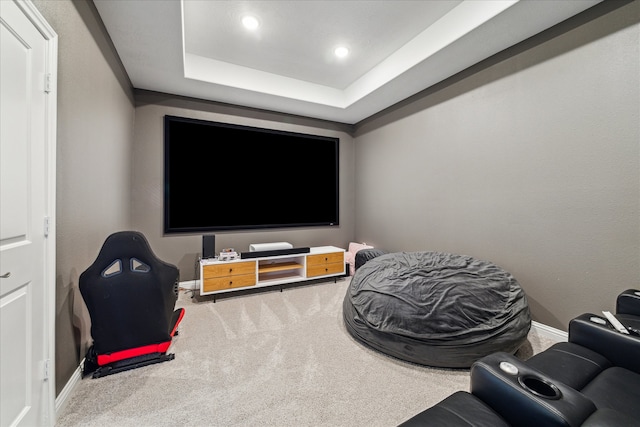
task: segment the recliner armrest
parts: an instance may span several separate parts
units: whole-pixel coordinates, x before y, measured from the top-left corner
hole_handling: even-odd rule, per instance
[[[471,393],[487,404],[510,424],[524,427],[555,426],[579,426],[596,410],[595,404],[589,399],[578,391],[550,378],[509,353],[498,352],[478,360],[471,366]],[[503,362],[508,364],[506,368],[516,368],[511,372],[500,367]]]
[[[640,316],[640,290],[634,289],[629,289],[618,295],[616,302],[616,314],[626,314]]]
[[[600,354],[609,360],[613,365],[625,368],[635,372],[640,373],[640,336],[629,334],[623,334],[614,329],[608,322],[604,325],[591,320],[592,317],[607,320],[603,317],[587,313],[571,320],[569,324],[569,342],[585,347]]]
[[[423,411],[400,424],[398,427],[421,427],[432,426],[461,427],[499,427],[510,427],[505,421],[487,405],[478,398],[467,392],[463,391],[458,391],[444,399],[435,405]]]

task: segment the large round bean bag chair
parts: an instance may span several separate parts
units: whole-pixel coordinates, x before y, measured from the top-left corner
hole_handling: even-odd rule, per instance
[[[526,339],[531,323],[527,299],[520,285],[512,275],[494,264],[467,256],[436,252],[399,252],[382,255],[368,261],[357,270],[351,281],[343,302],[343,313],[346,329],[357,340],[390,356],[422,365],[453,368],[467,368],[479,358],[498,351],[514,353]]]

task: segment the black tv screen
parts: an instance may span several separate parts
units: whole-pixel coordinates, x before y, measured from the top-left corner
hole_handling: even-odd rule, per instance
[[[202,233],[218,231],[302,227],[335,226],[339,224],[339,138],[304,134],[200,120],[166,115],[164,119],[164,233]]]

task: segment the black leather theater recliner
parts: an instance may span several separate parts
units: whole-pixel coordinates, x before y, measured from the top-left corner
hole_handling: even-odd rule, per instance
[[[524,361],[508,353],[494,353],[475,362],[471,369],[470,393],[460,391],[402,423],[402,427],[444,426],[469,427],[520,426],[586,426],[616,427],[640,426],[640,337],[635,331],[628,334],[618,332],[603,316],[587,313],[569,321],[569,342],[560,342]],[[616,316],[623,325],[636,330],[640,319],[640,290],[630,289],[619,295],[616,302]]]
[[[164,262],[156,257],[143,234],[135,231],[122,231],[110,235],[104,243],[94,263],[79,276],[79,288],[90,315],[93,344],[87,351],[82,376],[92,373],[95,378],[151,364],[171,360],[176,356],[166,353],[184,315],[184,308],[175,309],[178,293],[179,269],[175,266]]]

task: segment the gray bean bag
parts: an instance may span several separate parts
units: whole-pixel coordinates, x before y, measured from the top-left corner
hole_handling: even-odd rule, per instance
[[[519,284],[511,274],[494,264],[467,256],[436,252],[400,252],[381,255],[368,261],[357,270],[346,293],[343,304],[343,313],[346,329],[357,340],[388,355],[407,361],[423,365],[454,368],[468,368],[475,360],[498,351],[514,353],[526,339],[531,323],[527,299]]]

